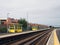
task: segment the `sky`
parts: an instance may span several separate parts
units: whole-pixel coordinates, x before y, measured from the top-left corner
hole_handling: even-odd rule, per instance
[[[28,21],[28,22],[40,24],[51,25],[56,26],[60,26],[60,0],[0,0],[0,19],[5,18],[7,18],[7,14],[8,16],[9,17],[17,19],[24,18]]]

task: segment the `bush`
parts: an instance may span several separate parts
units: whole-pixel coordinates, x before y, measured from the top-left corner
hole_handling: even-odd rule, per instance
[[[0,27],[0,33],[6,33],[7,32],[7,28],[6,27],[2,27],[1,29]]]

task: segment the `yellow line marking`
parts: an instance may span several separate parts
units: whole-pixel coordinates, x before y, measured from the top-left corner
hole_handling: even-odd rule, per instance
[[[56,32],[56,30],[54,30],[53,34],[54,32],[54,45],[60,45],[58,39]]]

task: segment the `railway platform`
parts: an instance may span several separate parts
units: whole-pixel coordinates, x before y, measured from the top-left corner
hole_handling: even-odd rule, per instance
[[[56,30],[53,30],[51,35],[46,45],[60,45],[58,38],[56,31],[58,29],[54,29]]]

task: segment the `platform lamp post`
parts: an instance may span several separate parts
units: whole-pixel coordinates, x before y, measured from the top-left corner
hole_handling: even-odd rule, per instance
[[[0,20],[0,26],[1,24],[1,18]]]
[[[28,11],[27,13],[27,31],[28,29]]]
[[[8,18],[10,13],[7,13],[7,34],[8,32]]]
[[[23,29],[22,25],[24,24],[20,24],[21,26],[22,31]]]

